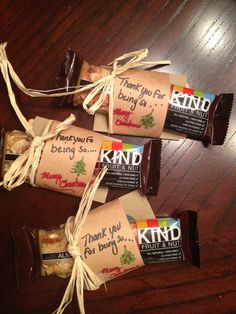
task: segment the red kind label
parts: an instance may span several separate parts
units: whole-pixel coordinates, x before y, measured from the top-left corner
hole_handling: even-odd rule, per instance
[[[161,133],[163,129],[168,108],[168,102],[170,94],[170,89],[169,74],[165,73],[141,70],[130,70],[118,76],[115,80],[114,95],[113,126],[113,132],[117,134],[122,134],[151,137],[160,137]]]
[[[101,146],[103,136],[94,132],[74,126],[71,126],[70,128],[61,132],[53,138],[47,141],[44,147],[36,176],[36,185],[45,188],[59,191],[77,196],[82,196],[83,191],[87,183],[91,180]],[[58,122],[54,122],[52,127],[55,127]]]

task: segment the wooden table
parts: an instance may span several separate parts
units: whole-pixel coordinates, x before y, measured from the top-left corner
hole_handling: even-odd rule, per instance
[[[68,47],[78,52],[80,56],[95,64],[106,64],[124,53],[144,48],[149,48],[148,60],[159,59],[170,59],[172,64],[163,71],[183,73],[188,77],[189,85],[201,90],[215,93],[236,91],[235,68],[236,1],[177,0],[83,1],[14,1],[6,0],[0,2],[0,42],[8,41],[7,51],[9,59],[20,77],[27,87],[39,89],[53,88],[56,73]],[[224,145],[204,147],[201,142],[188,140],[163,142],[161,174],[161,182],[158,196],[148,198],[157,216],[171,214],[176,210],[180,211],[190,209],[198,212],[201,253],[201,268],[197,269],[185,263],[152,264],[107,283],[107,293],[102,287],[97,291],[85,293],[86,313],[235,313],[236,313],[236,277],[235,273],[236,259],[236,233],[235,229],[236,191],[236,112],[233,108],[227,136]],[[71,215],[75,213],[79,203],[78,198],[24,185],[9,192],[1,188],[0,193],[1,248],[0,253],[1,300],[0,305],[1,313],[10,314],[36,314],[49,313],[56,309],[63,295],[68,280],[52,277],[38,278],[23,290],[16,290],[15,283],[13,251],[10,232],[23,225],[31,227],[46,227],[62,223]],[[77,108],[56,107],[51,99],[31,98],[15,90],[18,104],[27,119],[40,115],[52,119],[62,120],[72,111],[78,119],[76,124],[91,129],[93,118]],[[5,84],[1,76],[0,105],[0,125],[7,129],[23,129],[10,105]],[[75,298],[71,305],[66,309],[65,313],[79,313],[77,302]],[[107,198],[111,200],[127,192],[114,189]]]

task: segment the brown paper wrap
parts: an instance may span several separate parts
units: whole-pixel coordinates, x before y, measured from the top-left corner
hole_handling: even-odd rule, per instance
[[[81,230],[78,242],[82,255],[80,256],[87,265],[99,278],[103,282],[105,282],[144,265],[136,241],[135,236],[132,230],[125,214],[123,204],[118,200],[114,200],[90,212]],[[60,277],[65,277],[69,276],[72,270],[73,261],[67,251],[67,241],[64,230],[65,225],[58,228],[50,230],[39,230],[39,245],[41,260],[41,275],[56,275]]]
[[[94,179],[103,167],[107,166],[109,170],[108,175],[100,184],[104,187],[99,187],[95,196],[95,200],[104,204],[106,198],[109,186],[132,189],[140,188],[146,195],[156,195],[158,190],[160,166],[161,140],[153,140],[143,145],[135,146],[131,144],[122,143],[118,140],[73,126],[66,131],[62,131],[50,139],[45,141],[40,152],[37,166],[35,166],[36,172],[36,180],[32,181],[37,185],[44,188],[56,190],[78,196],[82,193],[77,193],[76,188],[82,190],[86,183]],[[33,144],[32,137],[28,137],[26,133],[15,131],[8,131],[4,137],[3,141],[9,149],[3,151],[3,171],[2,178],[5,175],[7,168]],[[36,117],[32,122],[33,127],[36,137],[44,136],[45,132],[54,132],[53,128],[58,124],[54,121],[39,117]],[[138,162],[134,150],[140,150]],[[85,178],[86,182],[81,182],[80,178]],[[89,164],[90,174],[86,171]],[[147,160],[154,162],[150,166]],[[88,162],[84,159],[83,152],[88,160]],[[149,177],[153,173],[156,177]],[[96,143],[94,143],[94,134],[96,139]],[[93,173],[90,170],[94,167]],[[76,154],[78,158],[75,162]]]
[[[126,216],[122,205],[119,200],[115,200],[104,205],[90,212],[85,223],[82,228],[80,236],[79,245],[83,250],[82,258],[98,277],[102,281],[104,282],[114,278],[144,265],[133,233]]]
[[[65,130],[52,139],[47,141],[43,150],[40,163],[38,167],[35,181],[38,186],[49,189],[56,190],[61,192],[78,196],[82,196],[83,191],[86,185],[91,179],[99,153],[103,136],[94,132],[74,126],[71,126],[69,129]],[[54,121],[52,125],[52,129],[59,123]]]
[[[163,129],[167,112],[170,89],[169,74],[160,72],[155,72],[140,70],[130,70],[115,78],[114,98],[113,115],[113,132],[117,134],[123,134],[159,138]]]
[[[108,122],[107,115],[101,112],[96,112],[94,118],[93,130],[99,132],[104,132],[104,133],[108,132]],[[161,140],[162,139],[177,140],[186,138],[186,135],[182,133],[171,130],[168,130],[164,128],[160,135]],[[187,86],[187,79],[184,75],[178,74],[168,73],[169,77],[169,80],[170,84],[175,84],[183,86]]]
[[[15,253],[15,265],[17,286],[21,288],[27,285],[34,279],[39,276],[54,275],[64,278],[70,276],[73,264],[73,258],[68,256],[67,247],[67,241],[65,235],[65,224],[57,227],[37,230],[31,230],[26,227],[22,227],[12,232],[12,236]],[[90,212],[82,229],[81,237],[88,233],[99,234],[102,228],[106,228],[106,236],[87,245],[91,250],[98,250],[98,243],[104,243],[116,239],[123,237],[132,240],[136,240],[128,221],[144,219],[156,219],[147,198],[138,191],[133,191],[121,197],[119,200],[113,201],[95,209]],[[99,277],[104,280],[108,280],[143,265],[140,255],[138,247],[134,241],[119,241],[117,245],[119,253],[115,255],[115,259],[110,259],[111,255],[112,246],[98,252],[100,258],[97,265],[93,266],[93,263],[97,264],[97,260],[92,254],[86,253],[88,255],[87,259],[89,265],[100,273]],[[131,251],[137,259],[133,263],[119,265],[119,256],[123,256],[124,251],[125,244],[127,251]],[[118,227],[113,233],[113,239],[111,239],[109,230],[113,225]],[[81,251],[83,250],[85,239],[80,239]],[[106,259],[100,260],[105,252]]]

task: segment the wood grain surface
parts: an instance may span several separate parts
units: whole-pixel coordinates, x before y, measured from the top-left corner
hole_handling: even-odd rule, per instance
[[[17,1],[3,0],[0,4],[0,42],[8,41],[7,52],[14,69],[27,87],[42,89],[53,88],[56,74],[68,47],[78,52],[80,56],[95,64],[107,64],[116,57],[133,50],[149,48],[148,60],[159,59],[170,59],[172,64],[162,70],[186,74],[190,86],[205,91],[214,93],[227,92],[236,92],[236,47],[235,43],[236,25],[236,2],[232,0],[145,0],[93,0],[53,0],[49,1],[21,0]],[[167,314],[176,313],[236,313],[236,180],[236,111],[234,105],[225,145],[204,147],[201,142],[187,140],[175,142],[163,141],[161,176],[161,182],[158,196],[149,198],[156,215],[170,215],[177,211],[190,209],[198,212],[201,255],[201,268],[197,269],[184,262],[149,265],[107,283],[107,291],[102,287],[97,291],[85,293],[85,305],[87,314],[102,313],[108,314],[123,313]],[[0,305],[0,312],[4,314],[38,314],[51,313],[59,304],[68,280],[54,277],[37,278],[26,289],[16,290],[13,253],[10,231],[22,226],[37,227],[48,227],[65,222],[68,216],[75,214],[80,200],[71,196],[37,188],[25,184],[9,192],[0,188],[0,278],[1,282]],[[57,107],[51,99],[29,98],[15,89],[17,101],[27,119],[38,115],[59,120],[65,119],[71,111],[76,114],[78,125],[88,128],[92,127],[92,117],[77,108]],[[10,105],[4,81],[0,75],[0,125],[9,130],[22,128]],[[64,313],[79,313],[77,301],[75,297],[72,303]],[[127,192],[117,189],[109,192],[109,201]],[[135,142],[137,139],[126,139]]]

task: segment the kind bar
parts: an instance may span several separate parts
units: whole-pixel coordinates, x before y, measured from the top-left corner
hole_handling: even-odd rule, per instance
[[[32,280],[40,276],[41,261],[40,256],[38,238],[38,231],[30,229],[26,227],[22,227],[12,232],[12,237],[15,256],[15,261],[16,281],[17,287],[20,288],[25,286]]]
[[[18,131],[6,132],[6,134],[2,128],[1,134],[2,152],[2,173],[5,173],[9,168],[13,161],[21,154],[30,147],[32,138],[30,136],[23,132]]]
[[[67,247],[68,243],[66,238],[65,233],[64,225],[58,227],[60,228],[46,230],[40,229],[38,232],[39,247],[41,259],[41,276],[52,275],[56,275],[63,278],[70,276],[73,264],[73,260],[67,251]]]
[[[137,145],[118,142],[103,141],[100,154],[96,166],[96,170],[98,171],[105,166],[109,169],[101,182],[102,186],[123,188],[136,189],[141,188],[144,194],[149,195],[156,195],[158,190],[160,175],[160,157],[161,145],[161,141],[157,140],[153,140],[143,145]]]
[[[233,100],[233,94],[221,94],[217,95],[179,86],[169,84],[168,78],[162,72],[142,71],[135,70],[135,76],[130,78],[130,71],[118,77],[118,84],[117,93],[115,90],[114,117],[114,123],[113,127],[114,133],[153,137],[159,137],[160,131],[163,127],[167,130],[171,130],[183,133],[189,138],[196,140],[201,140],[205,145],[209,144],[222,145],[226,136]],[[68,86],[72,86],[73,82],[69,80],[70,76],[66,76],[66,69],[71,69],[74,75],[73,78],[77,77],[77,85],[86,85],[110,74],[110,68],[106,67],[100,67],[92,65],[80,60],[76,54],[71,51],[67,53],[66,60],[61,67],[59,78],[63,72],[65,77],[59,80],[57,76],[56,88],[62,88]],[[81,105],[89,92],[76,93],[73,100],[74,105]],[[135,81],[138,72],[142,73],[141,77],[147,74],[147,83],[141,84]],[[108,96],[99,110],[104,113],[108,113],[109,100]],[[70,97],[70,101],[56,98],[56,102],[60,104],[72,103]],[[155,74],[160,74],[160,79],[155,82]],[[91,105],[97,100],[98,95],[92,101]],[[140,109],[145,106],[146,113]],[[164,81],[167,86],[161,86]],[[134,128],[133,133],[130,133],[132,128]],[[66,79],[67,84],[63,83]],[[158,131],[155,131],[158,126]]]
[[[101,186],[131,189],[141,189],[145,195],[157,195],[160,176],[161,140],[153,140],[148,142],[144,145],[136,145],[118,142],[103,140],[101,143],[101,148],[97,152],[97,159],[93,173],[92,180],[105,165],[109,169],[101,182]],[[2,166],[1,173],[2,179],[14,160],[31,146],[32,137],[25,133],[17,131],[12,131],[4,132],[2,129],[2,141],[3,145],[2,154]],[[89,151],[93,151],[93,147],[88,144],[92,141],[92,136],[86,137],[88,140],[87,147],[84,146],[81,138],[70,137],[59,134],[54,142],[50,142],[49,152],[54,155],[55,154],[54,165],[57,160],[56,155],[60,155],[65,154],[65,159],[75,160],[76,150],[87,155]],[[61,188],[61,190],[70,188],[70,191],[77,182],[79,185],[79,179],[85,175],[87,170],[86,158],[82,156],[76,162],[72,162],[70,172],[75,174],[75,180],[69,182],[62,178],[62,174],[58,170],[54,172],[50,171],[41,171],[41,180],[45,181],[46,185],[50,187],[51,182],[54,183],[54,189]],[[61,140],[64,144],[73,141],[64,147],[60,144]],[[47,160],[44,161],[47,165]],[[57,138],[59,141],[57,144]]]
[[[66,91],[74,91],[73,86],[79,85],[84,86],[101,78],[109,74],[110,73],[109,68],[91,65],[85,61],[82,61],[72,50],[68,50],[65,58],[62,64],[56,77],[55,88],[65,88]],[[77,105],[81,104],[86,97],[89,92],[85,92],[77,94],[58,98],[55,99],[55,103],[61,105],[67,104],[71,105],[72,104]],[[103,106],[100,108],[102,112],[107,112],[107,108],[109,104],[108,96]],[[93,103],[96,101],[97,97],[94,97]]]
[[[197,223],[197,213],[190,211],[185,211],[174,218],[159,218],[151,220],[137,221],[128,222],[127,218],[124,213],[124,209],[119,201],[115,200],[91,211],[81,231],[79,243],[83,259],[89,266],[99,277],[104,282],[132,270],[136,269],[144,264],[175,261],[187,261],[195,266],[200,267],[200,262]],[[57,228],[49,229],[43,229],[31,231],[24,227],[12,232],[13,243],[15,248],[16,272],[19,287],[22,287],[38,276],[54,275],[65,278],[70,276],[73,264],[73,259],[67,251],[68,242],[65,236],[64,225],[62,225]]]
[[[165,128],[185,133],[189,138],[196,139],[200,139],[205,143],[218,144],[220,145],[224,143],[225,137],[227,132],[229,120],[233,102],[233,94],[224,94],[216,95],[209,93],[201,92],[193,89],[172,85],[171,88],[171,95],[169,103],[169,106],[165,123]]]
[[[91,211],[81,229],[77,243],[80,249],[82,259],[99,278],[103,283],[144,265],[132,230],[131,229],[120,200],[114,200]],[[43,229],[30,231],[25,228],[20,228],[12,233],[13,244],[16,252],[15,258],[16,272],[19,287],[22,287],[38,276],[54,275],[65,278],[71,274],[73,264],[73,260],[67,251],[68,242],[65,236],[64,224],[57,228],[49,229]]]
[[[175,261],[182,261],[186,260],[195,266],[200,267],[199,244],[198,240],[197,219],[197,213],[192,211],[184,211],[176,217],[168,217],[149,220],[137,221],[130,223],[136,236],[136,240],[140,250],[141,255],[145,264],[151,263]]]
[[[41,156],[35,176],[35,183],[37,186],[81,197],[86,184],[91,180],[100,149],[103,136],[97,133],[76,127],[77,126],[71,126],[70,128],[59,133],[58,135],[46,142],[41,153]],[[4,176],[10,165],[17,157],[29,149],[33,138],[22,132],[14,131],[12,132],[6,132],[4,137],[2,165],[1,170],[2,178]],[[51,120],[48,120],[48,129],[53,130],[59,122]],[[88,148],[90,149],[89,154],[88,153]]]
[[[78,82],[78,71],[82,66],[82,62],[73,51],[69,50],[68,50],[64,61],[57,75],[56,80],[56,84],[57,88],[63,87],[67,90],[65,91],[69,91],[74,90],[69,86],[76,86]],[[69,104],[73,103],[73,95],[69,95],[61,98],[60,99],[61,104]]]

